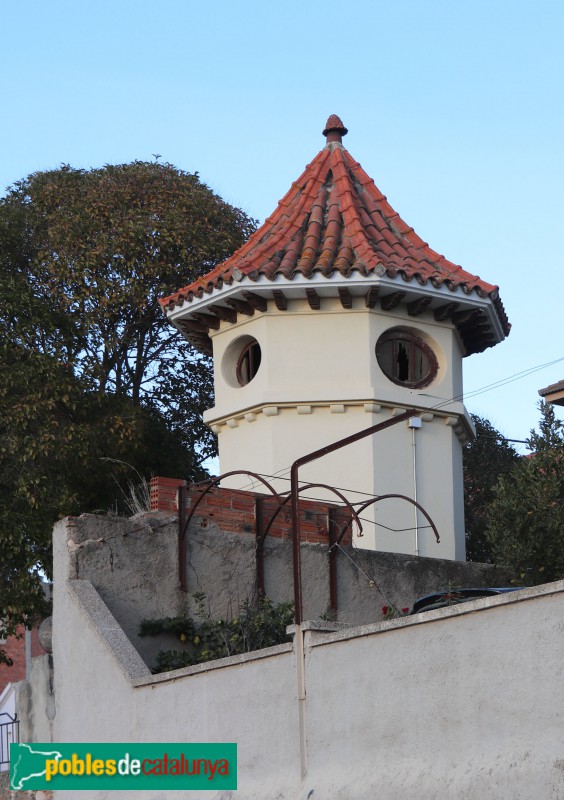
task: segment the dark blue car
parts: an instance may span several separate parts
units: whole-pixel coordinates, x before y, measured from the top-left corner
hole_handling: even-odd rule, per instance
[[[509,588],[472,588],[450,589],[435,593],[430,594],[416,600],[410,612],[411,615],[430,610],[452,606],[472,600],[477,598],[493,596],[514,591],[524,587],[511,587]]]

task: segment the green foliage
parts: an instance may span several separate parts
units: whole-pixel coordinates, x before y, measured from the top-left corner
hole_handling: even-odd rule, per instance
[[[530,457],[521,459],[509,475],[501,478],[490,511],[487,535],[496,562],[508,566],[513,572],[517,583],[531,585],[564,578],[564,424],[555,417],[554,407],[540,401],[541,417],[538,433],[532,430],[528,445],[533,452]]]
[[[500,477],[508,474],[519,461],[519,457],[516,451],[492,425],[489,421],[476,415],[471,415],[477,432],[476,436],[465,449],[463,458],[466,541],[467,560],[487,563],[492,560],[491,546],[486,536],[491,503],[495,495],[495,488]]]
[[[216,451],[216,440],[200,419],[203,410],[213,404],[210,364],[167,324],[157,299],[195,279],[232,253],[254,228],[254,221],[219,198],[193,174],[182,172],[167,164],[137,162],[87,171],[68,167],[31,175],[13,186],[0,201],[0,497],[0,635],[11,634],[20,622],[28,623],[44,609],[38,578],[40,569],[50,574],[52,524],[60,516],[112,508],[131,478],[127,463],[143,476],[161,473],[196,480],[205,476],[198,464]]]
[[[237,617],[216,620],[204,612],[204,595],[196,595],[200,620],[196,621],[190,617],[171,617],[155,620],[144,620],[140,627],[140,636],[153,636],[163,633],[175,634],[188,649],[182,650],[162,650],[158,653],[155,671],[160,672],[210,661],[232,655],[249,652],[282,643],[289,640],[285,628],[292,623],[294,610],[292,602],[278,605],[267,599],[262,600],[258,604],[247,601],[243,604]]]
[[[254,221],[219,198],[196,175],[183,172],[168,164],[137,162],[86,171],[68,167],[32,175],[14,185],[0,204],[0,323],[9,338],[33,350],[52,355],[98,392],[128,397],[133,405],[148,404],[164,413],[180,439],[204,458],[215,453],[215,439],[201,421],[201,410],[209,406],[213,389],[208,360],[198,354],[167,322],[158,305],[158,299],[201,276],[239,247],[254,228]]]

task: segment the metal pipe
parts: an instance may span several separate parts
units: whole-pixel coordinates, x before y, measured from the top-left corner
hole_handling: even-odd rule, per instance
[[[178,562],[180,589],[183,593],[187,591],[186,565],[186,553],[185,540],[188,524],[185,519],[186,511],[186,497],[187,493],[186,484],[183,482],[178,488],[177,496],[178,510]]]
[[[416,457],[416,435],[415,437],[416,427],[412,425],[412,437],[413,459],[413,498],[416,504],[417,502],[417,480]],[[418,526],[418,515],[417,504],[414,507],[415,535],[415,555],[419,556]]]
[[[291,497],[293,540],[293,562],[295,617],[296,625],[301,625],[303,618],[303,601],[301,579],[301,558],[300,547],[301,541],[299,511],[299,468],[326,455],[406,420],[418,414],[417,410],[412,408],[397,416],[344,438],[301,457],[292,464],[291,471]]]
[[[264,523],[263,516],[264,499],[260,497],[255,497],[255,526],[256,546],[255,550],[256,556],[256,574],[257,594],[260,599],[264,599],[265,595],[264,564],[264,551],[263,547],[265,538],[263,534]]]
[[[338,538],[336,534],[338,527],[337,512],[333,509],[328,509],[328,524],[329,546],[329,577],[330,599],[330,607],[331,611],[336,613],[338,609],[337,578],[337,555],[338,551],[336,546],[334,546]]]
[[[352,518],[357,524],[359,532],[358,535],[362,536],[362,524],[352,505],[341,491],[327,484],[313,483],[309,484],[305,484],[298,488],[298,493],[312,489],[321,488],[333,493],[340,499],[345,507],[350,513]],[[263,541],[270,531],[270,529],[283,507],[292,499],[290,493],[282,502],[275,511],[264,530]]]
[[[426,510],[417,502],[405,495],[396,493],[389,493],[391,494],[382,495],[371,499],[360,506],[357,513],[360,514],[367,508],[372,505],[383,500],[392,499],[396,498],[405,500],[415,506],[425,517],[428,521],[435,535],[437,543],[440,543],[440,537],[435,524]],[[341,539],[346,529],[346,526],[341,535]],[[336,542],[340,544],[340,539]]]
[[[281,498],[269,483],[261,476],[255,473],[244,470],[234,470],[219,476],[208,481],[195,484],[198,488],[205,487],[198,498],[192,505],[187,515],[185,511],[186,491],[185,483],[178,489],[178,520],[179,524],[178,537],[178,557],[179,569],[180,591],[187,592],[186,579],[186,564],[185,541],[190,522],[198,506],[208,492],[224,478],[236,475],[245,475],[250,476],[257,480],[267,487],[280,507],[282,504]]]

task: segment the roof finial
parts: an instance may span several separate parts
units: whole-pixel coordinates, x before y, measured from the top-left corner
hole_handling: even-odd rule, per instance
[[[348,129],[343,124],[341,120],[337,115],[334,114],[329,116],[324,130],[323,131],[323,135],[327,137],[327,143],[334,142],[342,143],[342,137],[348,133]]]

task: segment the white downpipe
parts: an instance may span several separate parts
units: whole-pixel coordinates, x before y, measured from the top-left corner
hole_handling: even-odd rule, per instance
[[[305,778],[307,771],[307,741],[306,718],[306,710],[305,705],[306,701],[305,678],[304,643],[304,632],[301,625],[295,625],[294,639],[295,645],[296,663],[297,685],[298,714],[301,775],[302,779]]]
[[[416,503],[417,501],[417,471],[416,448],[416,431],[417,427],[420,427],[421,421],[419,418],[413,418],[409,421],[412,432],[412,444],[413,466],[413,498]],[[417,506],[414,506],[414,514],[415,550],[415,555],[419,557],[419,543],[418,520],[418,511]],[[413,424],[417,421],[419,425]]]

